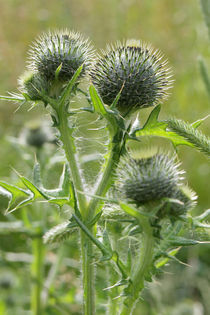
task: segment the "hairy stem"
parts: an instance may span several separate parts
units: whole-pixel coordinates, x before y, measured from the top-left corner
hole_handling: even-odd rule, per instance
[[[144,288],[144,279],[145,275],[148,271],[151,265],[153,255],[154,243],[153,231],[148,219],[141,217],[139,222],[143,231],[142,238],[141,253],[140,251],[139,261],[135,270],[131,274],[131,280],[130,284],[126,290],[127,297],[124,301],[123,309],[120,314],[123,315],[132,315],[133,311],[134,311],[135,305],[138,300],[140,291]]]
[[[77,192],[80,191],[84,192],[82,181],[80,174],[78,165],[76,160],[75,151],[74,140],[72,136],[72,130],[68,124],[68,117],[64,105],[58,109],[59,124],[58,128],[60,132],[60,136],[66,156],[68,162],[70,167],[72,179],[74,185],[75,191],[76,197],[77,195],[78,206],[84,220],[86,216],[87,206],[86,199],[84,194]],[[94,267],[92,261],[93,253],[93,247],[92,243],[85,234],[81,231],[81,249],[82,259],[83,281],[83,288],[84,292],[83,303],[84,315],[95,315],[95,301],[94,278]]]
[[[59,125],[58,128],[60,132],[60,140],[62,141],[64,150],[65,152],[66,158],[69,164],[73,183],[75,188],[75,192],[77,196],[78,204],[80,210],[83,215],[85,214],[86,208],[86,199],[84,194],[80,194],[76,190],[83,191],[83,186],[82,181],[76,159],[75,155],[76,153],[74,142],[74,140],[72,136],[72,132],[73,130],[69,127],[68,120],[68,116],[67,114],[64,106],[61,106],[58,110]]]
[[[90,239],[81,231],[80,233],[81,237],[81,246],[82,260],[83,282],[84,295],[83,304],[84,315],[95,315],[95,277],[93,259],[93,245]]]

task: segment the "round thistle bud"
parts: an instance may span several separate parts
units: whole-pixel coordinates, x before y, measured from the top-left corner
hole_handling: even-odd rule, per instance
[[[37,39],[31,48],[30,52],[29,63],[28,68],[33,71],[37,72],[46,79],[51,82],[54,81],[55,77],[61,82],[65,83],[69,81],[73,76],[76,70],[83,64],[84,66],[82,74],[88,69],[91,63],[93,55],[93,51],[88,40],[86,40],[78,33],[70,32],[67,30],[51,33],[51,32],[44,34]],[[56,76],[56,70],[58,71]]]
[[[47,93],[49,88],[48,83],[44,79],[40,77],[38,73],[35,73],[35,74],[29,71],[26,71],[19,79],[19,86],[20,90],[22,93],[26,93],[32,101],[38,101],[42,100],[41,94],[43,93]]]
[[[176,164],[175,157],[170,157],[164,154],[156,153],[155,155],[138,159],[134,159],[129,156],[123,157],[120,162],[118,167],[117,174],[116,188],[119,193],[120,197],[127,199],[132,202],[138,205],[145,204],[149,202],[154,202],[159,200],[164,197],[173,198],[178,186],[181,183],[183,171],[179,171],[179,164]]]
[[[131,109],[136,108],[142,108],[152,106],[162,101],[168,94],[167,92],[171,84],[169,70],[166,68],[167,62],[162,60],[162,56],[160,52],[151,48],[150,46],[147,46],[140,41],[130,40],[131,41],[126,41],[124,45],[118,44],[115,46],[108,47],[108,50],[102,54],[92,71],[90,73],[94,85],[95,85],[105,104],[111,105],[119,92],[121,91],[121,95],[118,104],[118,109],[122,112],[127,112]]]
[[[20,143],[38,148],[38,149],[43,147],[46,143],[56,144],[57,140],[53,133],[52,129],[48,124],[44,122],[40,123],[40,121],[29,121],[23,129],[20,135]]]

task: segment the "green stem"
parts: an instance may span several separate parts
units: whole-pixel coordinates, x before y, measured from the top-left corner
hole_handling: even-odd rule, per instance
[[[148,219],[141,216],[139,219],[139,223],[143,231],[142,238],[141,252],[140,253],[139,261],[135,270],[131,274],[131,280],[130,284],[126,290],[127,294],[127,298],[124,301],[123,309],[120,314],[123,315],[132,315],[133,311],[134,311],[135,305],[138,300],[140,291],[144,288],[144,277],[151,265],[152,260],[153,256],[154,243],[153,230]]]
[[[34,260],[31,266],[32,284],[31,304],[32,314],[35,315],[41,315],[43,310],[42,307],[41,295],[42,291],[43,281],[43,268],[44,252],[44,248],[43,243],[41,238],[37,238],[32,241],[32,248]],[[42,231],[38,231],[36,232],[40,232]]]
[[[110,146],[108,153],[108,157],[106,163],[104,167],[104,171],[97,188],[94,194],[97,196],[101,196],[101,197],[105,196],[105,195],[111,184],[113,179],[112,174],[113,176],[114,170],[117,166],[120,156],[121,151],[124,146],[124,138],[123,134],[121,130],[118,130],[118,131],[111,141]],[[92,198],[88,207],[88,211],[87,212],[88,216],[93,217],[100,201],[96,198]]]
[[[59,124],[58,128],[60,132],[60,138],[63,144],[63,147],[65,151],[66,157],[70,167],[72,179],[73,182],[78,203],[78,206],[83,218],[87,217],[86,213],[87,209],[86,196],[78,191],[84,191],[82,181],[76,159],[75,155],[75,151],[74,140],[72,136],[72,131],[68,125],[68,117],[65,108],[65,103],[62,107],[61,105],[57,111],[59,120]],[[82,231],[80,236],[81,240],[82,267],[83,273],[83,289],[84,293],[83,302],[84,315],[95,315],[95,300],[94,277],[94,267],[92,259],[93,255],[93,247],[92,243],[86,235]]]
[[[119,287],[117,286],[115,286],[108,291],[109,297],[108,305],[107,310],[107,315],[114,315],[118,314],[119,304],[119,299],[117,299],[120,293]],[[107,266],[108,270],[107,274],[109,281],[109,285],[112,285],[118,282],[119,280],[119,276],[118,274],[111,264],[110,264]],[[117,250],[118,246],[118,233],[115,232],[115,228],[114,226],[114,231],[112,234],[112,245],[114,250]]]
[[[60,266],[63,260],[64,256],[64,246],[61,246],[58,251],[56,256],[56,260],[55,263],[53,263],[49,271],[48,276],[44,284],[43,292],[42,295],[43,305],[46,306],[47,306],[49,293],[54,281],[56,277]]]
[[[33,261],[31,265],[32,290],[31,293],[31,310],[33,315],[41,315],[43,310],[42,299],[42,295],[41,297],[43,285],[43,278],[44,254],[44,247],[43,242],[41,237],[37,237],[32,240],[32,249]],[[22,211],[22,219],[26,227],[32,230],[34,228],[33,227],[28,217],[27,212],[25,208],[23,208]],[[38,235],[42,235],[42,229],[39,227],[35,229],[32,231]]]
[[[81,231],[80,230],[81,244],[82,263],[83,279],[83,288],[84,292],[83,307],[84,315],[95,315],[95,276],[93,260],[93,245],[91,240]]]
[[[86,206],[86,199],[84,194],[80,194],[76,190],[83,191],[83,186],[76,159],[75,154],[76,152],[74,142],[72,135],[73,130],[69,128],[68,121],[68,116],[65,109],[65,106],[61,106],[58,110],[59,125],[58,128],[60,132],[60,140],[62,141],[64,150],[66,155],[66,157],[70,167],[72,178],[73,183],[75,188],[75,192],[77,196],[78,204],[80,210],[84,217],[85,214]]]

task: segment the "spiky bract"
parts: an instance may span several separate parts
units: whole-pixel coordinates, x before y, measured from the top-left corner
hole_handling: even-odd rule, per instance
[[[26,71],[19,79],[19,87],[21,92],[27,94],[28,97],[33,101],[37,101],[42,100],[42,93],[47,93],[49,88],[48,82],[41,77],[38,73],[33,73],[29,71]]]
[[[179,171],[179,165],[176,161],[176,156],[170,157],[168,155],[157,153],[155,155],[146,158],[134,159],[129,156],[124,156],[121,160],[117,171],[117,175],[116,188],[122,198],[127,199],[132,202],[138,205],[144,204],[148,202],[153,202],[159,200],[164,197],[173,198],[177,190],[177,188],[181,183],[183,171]]]
[[[55,79],[56,74],[56,70],[58,71],[57,75],[57,79],[64,83],[70,80],[73,76],[75,72],[82,64],[84,65],[82,75],[89,68],[92,60],[93,55],[93,51],[88,40],[83,38],[83,36],[78,33],[68,31],[67,29],[63,31],[51,32],[45,33],[37,39],[31,48],[30,53],[28,66],[30,70],[37,72],[46,79],[51,82]]]
[[[168,94],[167,92],[171,84],[169,69],[166,68],[167,62],[162,60],[163,58],[160,52],[151,48],[150,46],[147,46],[140,41],[132,40],[124,42],[126,43],[109,47],[107,51],[102,53],[90,74],[93,83],[98,90],[105,104],[111,105],[121,89],[121,95],[118,104],[118,110],[125,112],[132,108],[140,108],[152,106],[162,101]]]
[[[166,214],[169,214],[171,218],[178,218],[181,214],[181,216],[185,215],[188,211],[195,207],[196,205],[197,196],[194,191],[193,191],[187,186],[180,186],[175,190],[173,196],[174,202],[167,201],[169,202],[164,203],[163,207],[159,210],[158,215],[160,217],[165,217]]]

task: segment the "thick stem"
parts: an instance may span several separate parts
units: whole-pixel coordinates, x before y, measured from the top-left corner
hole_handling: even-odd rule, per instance
[[[84,194],[81,194],[77,191],[84,191],[82,181],[76,159],[75,154],[75,150],[74,141],[71,134],[72,132],[68,125],[68,119],[66,111],[64,106],[58,109],[59,124],[60,138],[63,144],[63,147],[65,151],[66,157],[70,167],[72,179],[74,185],[75,191],[76,197],[77,195],[78,206],[84,220],[86,218],[87,204],[86,199]],[[93,254],[93,247],[92,243],[85,234],[81,231],[81,249],[82,259],[83,281],[83,286],[84,294],[83,303],[84,315],[95,315],[95,293],[94,284],[94,268],[92,260]]]
[[[133,312],[137,301],[138,300],[140,291],[143,289],[144,283],[144,278],[151,264],[153,256],[154,242],[153,230],[147,218],[142,218],[142,216],[139,222],[143,231],[142,238],[141,252],[140,253],[139,261],[135,270],[131,274],[131,283],[128,287],[126,291],[127,293],[128,291],[128,296],[124,301],[123,310],[122,308],[121,315],[132,315]]]
[[[73,183],[75,188],[75,192],[77,196],[78,204],[80,210],[83,215],[84,216],[86,208],[86,199],[84,194],[81,194],[76,191],[83,191],[83,186],[80,174],[75,155],[75,149],[74,140],[72,136],[72,131],[69,127],[68,122],[68,117],[64,106],[58,109],[59,122],[59,124],[58,128],[60,132],[60,139],[62,142],[66,157],[69,164]]]
[[[32,245],[33,257],[34,258],[33,262],[31,266],[32,286],[31,301],[31,306],[32,314],[35,315],[41,315],[43,310],[42,307],[42,302],[41,298],[43,283],[43,268],[44,252],[44,248],[43,243],[41,238],[37,238],[32,241]]]
[[[81,246],[82,260],[83,282],[84,297],[83,302],[83,309],[84,315],[95,315],[95,277],[93,259],[93,245],[90,239],[81,231],[80,233],[81,237]]]

